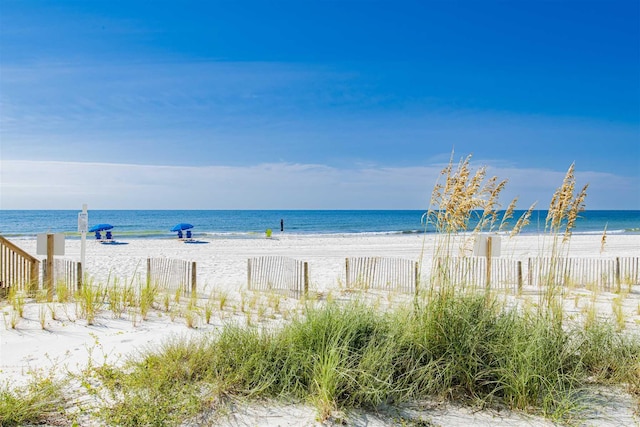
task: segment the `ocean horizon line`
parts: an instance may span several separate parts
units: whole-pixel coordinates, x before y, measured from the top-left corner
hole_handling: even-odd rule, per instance
[[[416,234],[436,231],[432,224],[425,225],[423,221],[424,210],[227,210],[191,210],[173,209],[169,210],[88,210],[89,227],[98,224],[106,223],[113,226],[112,234],[118,238],[167,238],[173,235],[170,230],[178,223],[188,223],[193,226],[192,233],[199,236],[214,238],[248,238],[264,235],[268,228],[275,234],[281,231],[291,235],[393,234]],[[0,210],[0,235],[17,238],[32,236],[45,232],[64,233],[71,238],[78,235],[78,210]],[[605,231],[610,234],[629,233],[640,233],[640,210],[584,210],[576,222],[573,233],[601,234]],[[539,234],[545,231],[547,210],[532,211],[529,223],[522,232]],[[504,211],[499,211],[494,229],[485,231],[509,231],[526,210],[515,210],[512,218],[503,220]],[[476,211],[469,224],[469,231],[474,228],[482,211]]]

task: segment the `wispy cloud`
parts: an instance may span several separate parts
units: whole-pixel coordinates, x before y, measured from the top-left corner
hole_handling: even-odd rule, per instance
[[[343,169],[317,164],[268,163],[249,166],[156,166],[128,164],[2,160],[0,178],[2,185],[0,204],[3,209],[73,209],[87,202],[92,209],[427,209],[431,190],[441,169],[441,163],[422,167],[368,167]],[[534,201],[539,201],[538,208],[545,208],[555,188],[561,184],[565,171],[534,169],[521,169],[490,166],[489,174],[509,179],[503,202],[505,206],[515,195],[520,197],[520,208],[525,209]],[[587,205],[591,209],[640,209],[640,196],[632,190],[639,188],[637,180],[614,175],[594,172],[578,172],[578,184],[591,183]]]

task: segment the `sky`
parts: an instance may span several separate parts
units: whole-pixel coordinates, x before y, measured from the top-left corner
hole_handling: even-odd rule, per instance
[[[586,209],[640,209],[640,4],[637,0],[405,1],[330,0],[210,1],[29,1],[3,0],[0,4],[0,209],[80,209],[85,202],[90,209],[426,209],[439,172],[452,157],[455,163],[471,154],[473,168],[488,167],[488,175],[509,180],[502,197],[504,207],[516,196],[522,210],[535,202],[544,210],[570,165],[575,162],[577,187],[589,184]]]

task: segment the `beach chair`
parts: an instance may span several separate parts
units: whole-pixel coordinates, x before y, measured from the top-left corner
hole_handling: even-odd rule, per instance
[[[109,230],[108,232],[107,230],[105,238],[110,241],[112,240],[112,234]]]
[[[179,239],[183,239],[183,235],[182,230],[179,230],[177,235]]]
[[[96,241],[97,240],[101,240],[102,238],[100,231],[96,231],[95,234]]]
[[[187,230],[186,233],[186,238],[188,239],[192,239],[192,234],[191,230]]]

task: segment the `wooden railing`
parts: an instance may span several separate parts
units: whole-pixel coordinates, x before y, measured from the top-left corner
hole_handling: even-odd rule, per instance
[[[374,289],[410,293],[415,293],[418,285],[418,266],[417,262],[409,260],[397,258],[373,257],[361,257],[357,258],[346,258],[345,262],[346,272],[346,289],[359,289],[363,290]]]
[[[196,262],[164,258],[149,258],[147,261],[147,281],[164,291],[175,291],[180,290],[183,295],[195,295],[197,291],[197,269]]]
[[[248,290],[281,292],[293,297],[299,298],[308,294],[309,281],[308,270],[308,263],[287,257],[271,256],[248,258],[247,272]]]
[[[21,290],[31,292],[35,292],[39,286],[39,267],[40,261],[35,257],[29,254],[5,238],[0,235],[0,294],[7,292],[8,289],[15,286],[17,290]]]

